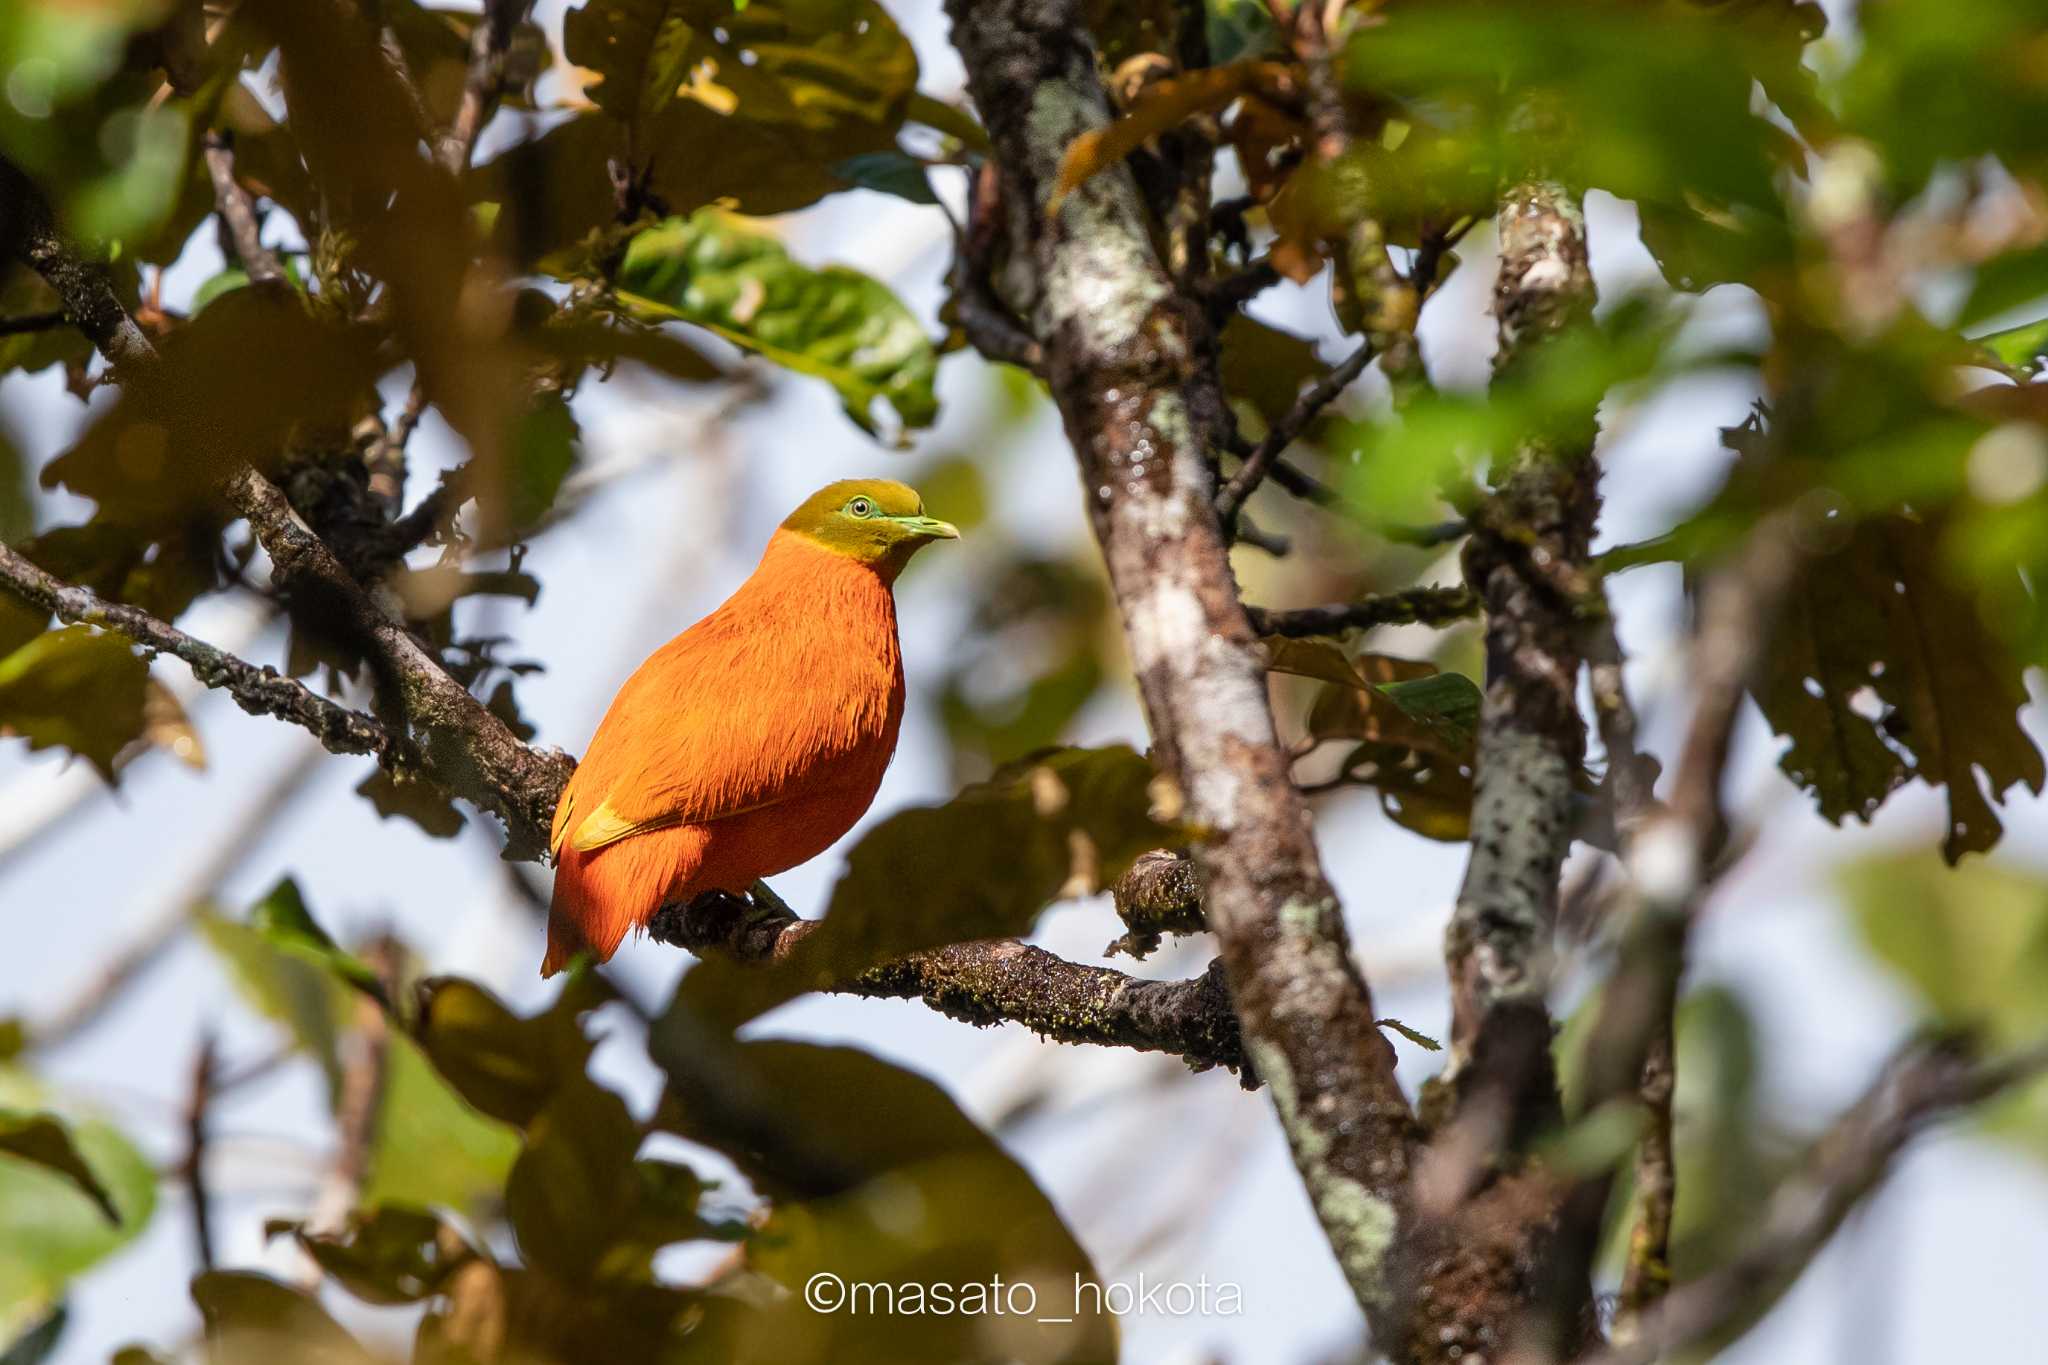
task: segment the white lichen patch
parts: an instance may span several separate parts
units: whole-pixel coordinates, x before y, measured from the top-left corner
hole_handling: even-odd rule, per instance
[[[1089,349],[1100,351],[1127,344],[1147,317],[1167,296],[1169,288],[1141,229],[1135,190],[1126,172],[1118,170],[1098,175],[1064,199],[1058,215],[1069,237],[1046,267],[1042,300],[1055,321],[1078,325]],[[1027,119],[1027,136],[1043,182],[1051,185],[1066,149],[1077,134],[1108,121],[1098,98],[1064,82],[1048,81],[1034,90]]]

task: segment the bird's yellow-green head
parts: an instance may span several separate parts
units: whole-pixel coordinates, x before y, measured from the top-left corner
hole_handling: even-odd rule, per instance
[[[935,540],[958,538],[959,532],[952,524],[925,515],[922,499],[915,490],[902,483],[888,480],[843,480],[828,485],[810,497],[782,523],[783,528],[869,566],[891,580],[917,549]]]

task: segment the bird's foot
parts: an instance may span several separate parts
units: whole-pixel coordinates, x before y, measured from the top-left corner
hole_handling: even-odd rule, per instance
[[[754,908],[751,918],[757,920],[770,917],[796,918],[796,912],[762,880],[756,879],[750,888],[749,895]]]
[[[744,897],[720,890],[703,892],[688,903],[669,903],[658,908],[646,926],[650,937],[663,944],[698,952],[707,947],[725,947],[735,941],[755,913],[752,904]]]

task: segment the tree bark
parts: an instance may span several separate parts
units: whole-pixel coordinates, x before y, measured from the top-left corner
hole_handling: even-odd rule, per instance
[[[1079,6],[1070,0],[948,0],[954,39],[994,147],[1011,256],[1002,285],[1044,352],[1044,371],[1079,463],[1085,503],[1109,571],[1161,769],[1181,786],[1188,819],[1212,835],[1198,850],[1208,922],[1218,936],[1248,1055],[1268,1087],[1320,1222],[1384,1350],[1399,1351],[1399,1298],[1391,1260],[1407,1197],[1412,1115],[1394,1076],[1394,1052],[1376,1028],[1369,992],[1352,959],[1337,900],[1321,869],[1305,804],[1292,783],[1269,708],[1264,657],[1240,601],[1214,499],[1224,416],[1209,325],[1198,302],[1182,296],[1153,248],[1131,175],[1121,166],[1090,178],[1049,215],[1044,208],[1071,140],[1110,121]]]

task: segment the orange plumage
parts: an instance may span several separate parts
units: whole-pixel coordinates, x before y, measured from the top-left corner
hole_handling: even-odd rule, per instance
[[[658,650],[629,678],[611,705],[558,803],[551,840],[557,867],[543,975],[553,975],[585,948],[608,960],[628,931],[643,928],[658,908],[715,890],[735,893],[822,853],[855,823],[871,804],[896,744],[905,695],[892,585],[904,562],[923,544],[958,533],[925,515],[915,491],[888,481],[844,481],[815,494],[775,531],[755,572],[721,607]]]

